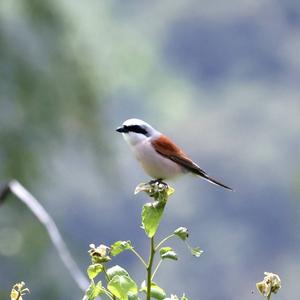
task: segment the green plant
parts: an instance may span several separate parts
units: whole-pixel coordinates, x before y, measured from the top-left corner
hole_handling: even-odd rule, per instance
[[[268,272],[264,272],[265,277],[264,278],[261,282],[256,283],[256,286],[259,292],[269,300],[271,299],[271,297],[272,293],[276,294],[281,287],[281,282],[280,277],[276,274]]]
[[[19,283],[16,283],[13,287],[11,291],[10,298],[12,300],[23,300],[23,296],[28,293],[29,293],[29,289],[24,286],[26,286],[24,282],[23,281]]]
[[[189,236],[187,228],[180,227],[157,243],[155,241],[155,237],[169,197],[175,190],[161,181],[152,182],[138,185],[135,191],[136,194],[142,191],[147,193],[152,200],[151,202],[144,204],[142,211],[142,226],[149,241],[149,255],[146,261],[133,246],[130,241],[118,241],[110,246],[101,245],[97,247],[93,244],[90,245],[89,253],[91,257],[91,265],[87,268],[87,273],[90,280],[90,284],[84,295],[83,300],[92,300],[102,295],[114,300],[116,299],[125,300],[135,300],[139,299],[139,292],[145,293],[147,300],[153,298],[159,300],[175,300],[180,299],[175,295],[167,296],[165,291],[158,284],[153,281],[154,277],[163,261],[167,259],[176,261],[178,258],[176,253],[171,247],[166,246],[166,242],[172,238],[177,237],[186,243],[193,256],[198,257],[203,253],[199,247],[193,248],[186,242]],[[107,264],[111,262],[112,258],[127,250],[132,252],[141,262],[146,271],[146,279],[141,284],[139,288],[137,284],[123,267],[116,265],[108,268]],[[155,258],[155,254],[159,254],[160,258],[159,262],[154,267]],[[102,274],[103,279],[96,282],[96,278]],[[181,300],[187,300],[186,296],[182,295]]]

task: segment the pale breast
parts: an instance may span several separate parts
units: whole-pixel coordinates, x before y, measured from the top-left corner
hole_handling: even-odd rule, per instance
[[[136,157],[139,161],[144,169],[152,178],[156,178],[167,179],[173,178],[183,174],[184,173],[183,168],[176,163],[169,159],[164,157],[160,154],[156,152],[149,141],[150,140],[145,140],[132,147],[134,153]]]

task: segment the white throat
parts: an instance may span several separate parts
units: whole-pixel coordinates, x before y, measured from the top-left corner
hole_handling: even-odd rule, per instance
[[[142,134],[131,132],[127,133],[122,133],[122,135],[125,140],[129,145],[133,146],[141,142],[146,141],[146,140],[151,138],[152,137],[148,137]]]

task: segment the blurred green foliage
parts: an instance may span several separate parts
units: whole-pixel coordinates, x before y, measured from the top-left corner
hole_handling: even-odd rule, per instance
[[[170,219],[195,229],[207,253],[200,269],[190,260],[186,269],[179,270],[166,264],[159,278],[169,293],[176,286],[176,293],[188,289],[191,300],[195,298],[200,288],[204,299],[252,299],[249,285],[264,270],[269,268],[281,274],[289,288],[282,290],[282,297],[290,298],[297,293],[299,273],[299,214],[298,171],[299,142],[300,14],[299,1],[197,1],[132,1],[2,0],[0,6],[0,181],[17,178],[40,200],[56,221],[82,268],[86,266],[87,245],[102,240],[118,240],[136,227],[134,215],[139,214],[138,205],[132,199],[131,187],[145,177],[121,140],[113,135],[113,129],[129,117],[138,117],[146,120],[176,140],[206,170],[232,184],[237,192],[229,196],[194,180],[184,179],[176,183],[176,193],[168,207]],[[69,298],[80,298],[80,292],[62,266],[43,229],[14,197],[10,197],[0,208],[0,297],[6,297],[13,282],[24,280],[32,291],[31,299],[65,299],[67,289]],[[128,271],[139,275],[140,269],[128,257]],[[171,222],[163,224],[162,229],[168,232],[176,225]],[[139,244],[142,235],[137,234],[132,242]],[[215,273],[222,278],[215,289]],[[238,286],[244,294],[237,294],[232,286]],[[198,256],[197,249],[190,249]]]
[[[101,102],[105,94],[99,81],[95,91],[92,74],[88,72],[80,58],[74,56],[70,48],[63,45],[67,35],[71,34],[63,16],[57,11],[57,7],[49,1],[30,0],[22,2],[16,1],[2,3],[2,8],[11,5],[7,8],[8,16],[3,11],[1,15],[0,40],[0,67],[1,112],[1,125],[0,138],[1,142],[0,157],[2,162],[1,178],[18,178],[27,184],[41,176],[39,164],[45,158],[48,150],[53,150],[65,138],[65,134],[72,129],[74,136],[81,136],[81,139],[88,141],[95,141],[95,144],[103,142],[101,136]]]

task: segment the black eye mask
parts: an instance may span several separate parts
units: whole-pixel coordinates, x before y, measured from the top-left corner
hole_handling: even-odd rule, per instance
[[[116,131],[123,133],[133,132],[141,134],[144,134],[145,136],[149,136],[148,132],[142,127],[138,125],[131,125],[127,126],[125,125],[116,129],[118,130]]]

